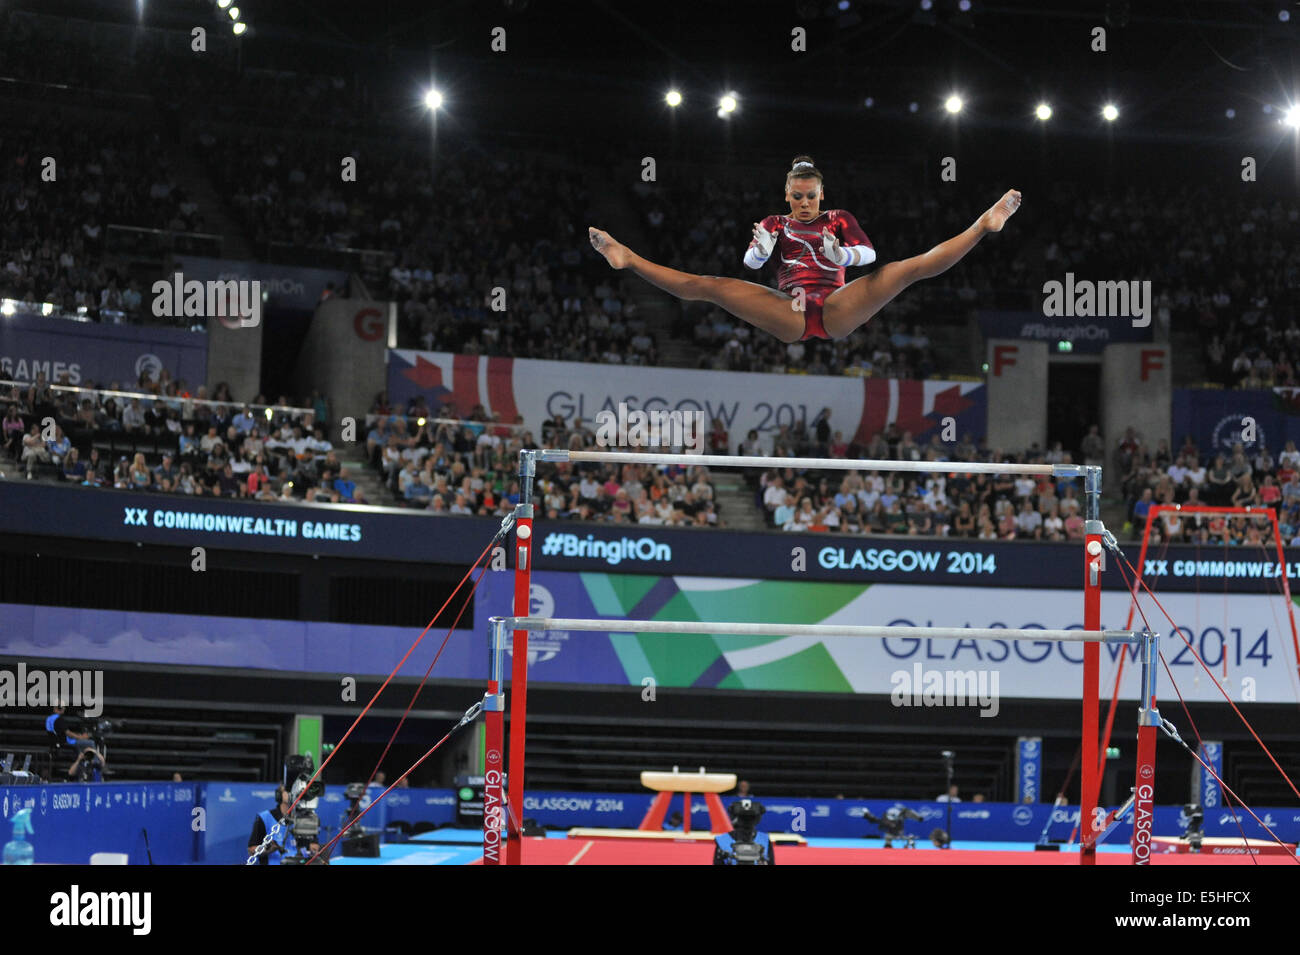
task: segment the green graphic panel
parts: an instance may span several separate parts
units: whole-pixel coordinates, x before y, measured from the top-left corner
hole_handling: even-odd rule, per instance
[[[581,573],[580,578],[598,615],[605,616],[628,616],[634,608],[660,579],[654,576],[632,575],[616,575],[600,573]]]
[[[718,688],[735,689],[850,693],[854,690],[824,647],[819,644],[776,661],[731,673],[718,684]]]
[[[819,623],[840,610],[868,589],[865,585],[827,582],[781,581],[761,581],[743,587],[718,590],[683,591],[681,595],[695,613],[693,619],[772,623]]]

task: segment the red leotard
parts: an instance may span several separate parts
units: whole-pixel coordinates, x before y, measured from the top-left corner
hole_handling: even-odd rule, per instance
[[[793,296],[795,289],[802,288],[805,296],[804,306],[805,331],[800,340],[828,339],[822,320],[822,309],[826,297],[845,284],[845,268],[829,262],[824,255],[822,231],[826,227],[839,238],[842,247],[861,246],[874,247],[852,214],[843,210],[825,210],[813,220],[802,222],[787,215],[772,215],[762,219],[761,226],[777,237],[773,256],[778,264],[778,289]]]

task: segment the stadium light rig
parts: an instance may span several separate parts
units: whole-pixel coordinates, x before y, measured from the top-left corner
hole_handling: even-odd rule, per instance
[[[958,113],[962,110],[964,104],[962,98],[958,95],[952,94],[945,100],[944,107],[947,112],[954,115]]]
[[[665,95],[665,101],[668,106],[675,107],[681,105],[683,98],[680,92],[675,89],[671,89]]]
[[[1044,122],[1048,120],[1052,117],[1053,113],[1051,106],[1044,102],[1038,104],[1035,110],[1035,115],[1037,119]]]
[[[424,104],[429,110],[434,111],[440,109],[444,102],[444,98],[442,93],[436,89],[429,89],[424,96]]]
[[[1109,122],[1114,122],[1119,117],[1119,110],[1114,104],[1108,103],[1102,108],[1102,117]]]
[[[721,97],[719,101],[719,108],[717,114],[719,118],[727,118],[738,109],[738,96],[733,92],[729,92]]]

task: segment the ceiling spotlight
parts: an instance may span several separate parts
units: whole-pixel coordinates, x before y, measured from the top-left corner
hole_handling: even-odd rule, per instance
[[[665,102],[671,107],[678,107],[682,102],[682,96],[679,91],[672,89],[665,96]]]
[[[908,104],[908,109],[910,113],[917,113],[920,105],[914,101]]]
[[[238,20],[240,16],[240,8],[231,6],[228,11],[228,14],[231,20]]]
[[[958,7],[959,11],[964,12],[969,12],[971,9],[971,0],[959,0]]]
[[[873,108],[875,103],[874,97],[867,96],[864,101],[864,106],[867,108]]]
[[[1036,118],[1042,121],[1048,120],[1052,117],[1053,113],[1051,106],[1045,102],[1037,105],[1035,112]]]
[[[242,22],[237,22],[232,25],[232,30],[235,36],[242,36],[247,30],[247,24],[241,21]]]
[[[1225,112],[1226,118],[1231,119],[1235,118],[1237,112],[1232,108],[1228,108]]]
[[[734,112],[737,108],[738,104],[736,95],[733,93],[728,93],[720,98],[719,103],[719,111],[724,114]]]
[[[219,9],[225,9],[229,7],[233,0],[217,0],[217,5]]]
[[[1300,107],[1292,106],[1285,111],[1282,121],[1288,127],[1300,129]]]
[[[958,95],[954,94],[949,96],[945,102],[945,108],[949,113],[954,114],[960,112],[963,107],[963,101]]]
[[[1107,121],[1112,122],[1118,118],[1119,114],[1117,107],[1109,103],[1103,107],[1102,114],[1103,118]]]
[[[437,110],[443,105],[444,99],[443,94],[436,89],[429,89],[424,96],[424,103],[427,108],[431,110]]]
[[[1284,23],[1289,21],[1290,17],[1290,13],[1287,9],[1283,9],[1278,12],[1278,20]]]
[[[920,9],[924,11],[930,11],[933,6],[933,0],[920,0]]]

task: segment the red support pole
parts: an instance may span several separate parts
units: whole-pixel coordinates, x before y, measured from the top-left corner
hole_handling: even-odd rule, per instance
[[[504,713],[499,709],[485,711],[485,739],[484,826],[484,865],[500,865],[503,861],[501,849],[502,834],[508,830],[507,817],[502,803],[503,791],[504,765],[502,756],[504,749]],[[498,680],[490,679],[488,685],[488,698],[500,699],[501,688]]]
[[[1288,616],[1296,657],[1297,674],[1300,675],[1300,637],[1297,633],[1297,627],[1295,619],[1294,606],[1289,585],[1288,570],[1283,550],[1281,535],[1276,513],[1273,509],[1268,509],[1276,543],[1282,586],[1288,609]]]
[[[1081,845],[1080,863],[1084,865],[1095,865],[1096,833],[1093,824],[1099,789],[1097,777],[1099,766],[1098,754],[1100,646],[1094,642],[1084,644],[1080,821]],[[1084,610],[1084,629],[1101,630],[1101,570],[1103,542],[1100,533],[1086,534],[1084,580],[1085,591]]]
[[[1131,858],[1134,865],[1147,865],[1150,861],[1154,800],[1155,764],[1157,726],[1141,724],[1138,728],[1138,747],[1134,807],[1134,827],[1131,844],[1132,852]],[[1155,710],[1155,699],[1147,700],[1145,705]]]
[[[522,823],[523,816],[524,768],[526,725],[526,706],[528,666],[528,630],[514,630],[513,635],[513,652],[510,703],[511,708],[507,820],[511,814]],[[514,607],[514,616],[528,616],[531,608],[530,594],[532,561],[533,521],[531,517],[524,517],[517,520]],[[522,861],[521,833],[518,828],[507,825],[506,863],[510,865],[519,865]]]

